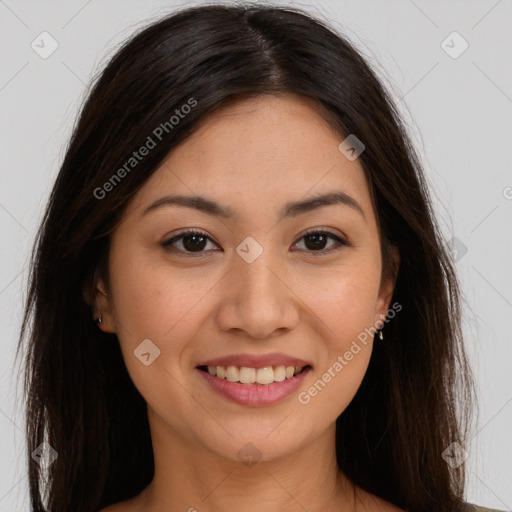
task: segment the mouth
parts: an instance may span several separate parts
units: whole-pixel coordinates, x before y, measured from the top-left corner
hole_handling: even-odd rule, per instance
[[[225,380],[232,383],[238,383],[244,385],[257,385],[264,386],[292,379],[298,375],[311,369],[311,365],[299,366],[282,365],[272,366],[268,366],[256,368],[252,367],[231,365],[227,366],[213,366],[201,365],[196,368],[220,380]]]
[[[313,367],[306,361],[282,354],[269,354],[265,355],[234,355],[201,362],[195,369],[206,383],[209,389],[222,398],[241,405],[250,406],[270,406],[282,401],[298,391]]]

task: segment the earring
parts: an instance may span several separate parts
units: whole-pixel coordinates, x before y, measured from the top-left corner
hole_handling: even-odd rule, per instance
[[[113,333],[113,331],[110,331],[105,328],[103,324],[102,315],[100,315],[97,321],[98,328],[103,332],[106,333]]]
[[[384,338],[382,329],[378,331],[378,336],[380,340],[383,340]]]

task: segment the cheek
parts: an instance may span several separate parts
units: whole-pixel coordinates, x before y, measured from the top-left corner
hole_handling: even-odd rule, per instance
[[[180,385],[180,363],[188,343],[200,326],[199,317],[202,313],[201,300],[208,292],[212,285],[203,277],[186,278],[177,271],[170,272],[169,268],[152,265],[141,255],[120,261],[113,252],[111,287],[115,292],[113,299],[115,306],[114,313],[117,334],[127,370],[135,386],[150,405],[163,410],[168,406],[168,401],[179,403],[197,413],[193,405],[183,405],[183,389]],[[138,355],[148,352],[151,363],[147,366]],[[154,353],[159,355],[153,359]],[[142,351],[141,346],[147,347]]]
[[[155,264],[153,259],[146,257],[141,253],[123,261],[115,267],[115,253],[113,259],[112,266],[115,270],[112,277],[112,287],[116,292],[114,297],[116,322],[119,322],[132,337],[153,338],[161,341],[172,339],[173,330],[179,326],[180,331],[187,328],[196,311],[200,311],[201,300],[208,292],[212,285],[205,271],[194,273],[172,269],[164,262]]]
[[[362,260],[359,264],[347,265],[333,270],[321,277],[317,276],[305,284],[309,290],[310,306],[326,325],[327,337],[341,349],[348,341],[373,324],[374,315],[378,296],[380,277],[380,267],[367,264]]]
[[[299,403],[313,407],[318,414],[326,417],[326,421],[333,421],[348,405],[356,393],[366,372],[371,355],[373,338],[372,328],[380,279],[380,267],[373,257],[367,258],[361,257],[351,264],[332,272],[326,276],[309,283],[311,301],[309,305],[322,321],[324,325],[321,333],[324,343],[325,352],[318,352],[322,354],[314,379],[304,393],[298,397]]]

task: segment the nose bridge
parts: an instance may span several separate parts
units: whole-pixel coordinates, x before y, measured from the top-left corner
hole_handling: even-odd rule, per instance
[[[276,263],[276,258],[272,258],[271,250],[267,247],[254,261],[248,262],[242,258],[235,260],[233,272],[237,290],[237,302],[242,305],[251,306],[256,306],[261,312],[275,308],[279,308],[283,300],[286,300],[281,289],[282,283],[280,283],[275,274],[280,272],[279,267]],[[272,271],[272,267],[276,268]]]
[[[236,255],[233,262],[234,266],[233,272],[238,279],[242,281],[247,291],[255,292],[264,291],[268,286],[275,287],[275,283],[276,277],[270,269],[273,265],[277,269],[280,265],[276,254],[276,248],[271,246],[276,242],[272,236],[258,236],[259,242],[254,238],[248,235],[236,248]]]
[[[262,259],[249,264],[239,261],[234,270],[235,278],[240,284],[240,291],[248,300],[262,299],[268,302],[274,300],[277,295],[281,295],[282,291],[278,289],[280,284],[275,274],[280,271],[276,268],[273,272],[270,262],[266,259]]]

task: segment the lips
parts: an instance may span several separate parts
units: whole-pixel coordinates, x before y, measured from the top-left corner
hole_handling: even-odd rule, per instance
[[[256,406],[271,405],[285,398],[297,390],[312,367],[307,361],[282,354],[250,355],[245,354],[228,356],[202,361],[196,368],[200,374],[214,391],[234,402],[245,405]]]
[[[213,367],[221,366],[226,367],[230,366],[256,368],[255,369],[267,367],[285,366],[303,367],[312,365],[309,362],[289,355],[278,353],[273,354],[255,355],[247,354],[231,355],[202,361],[196,366]]]

